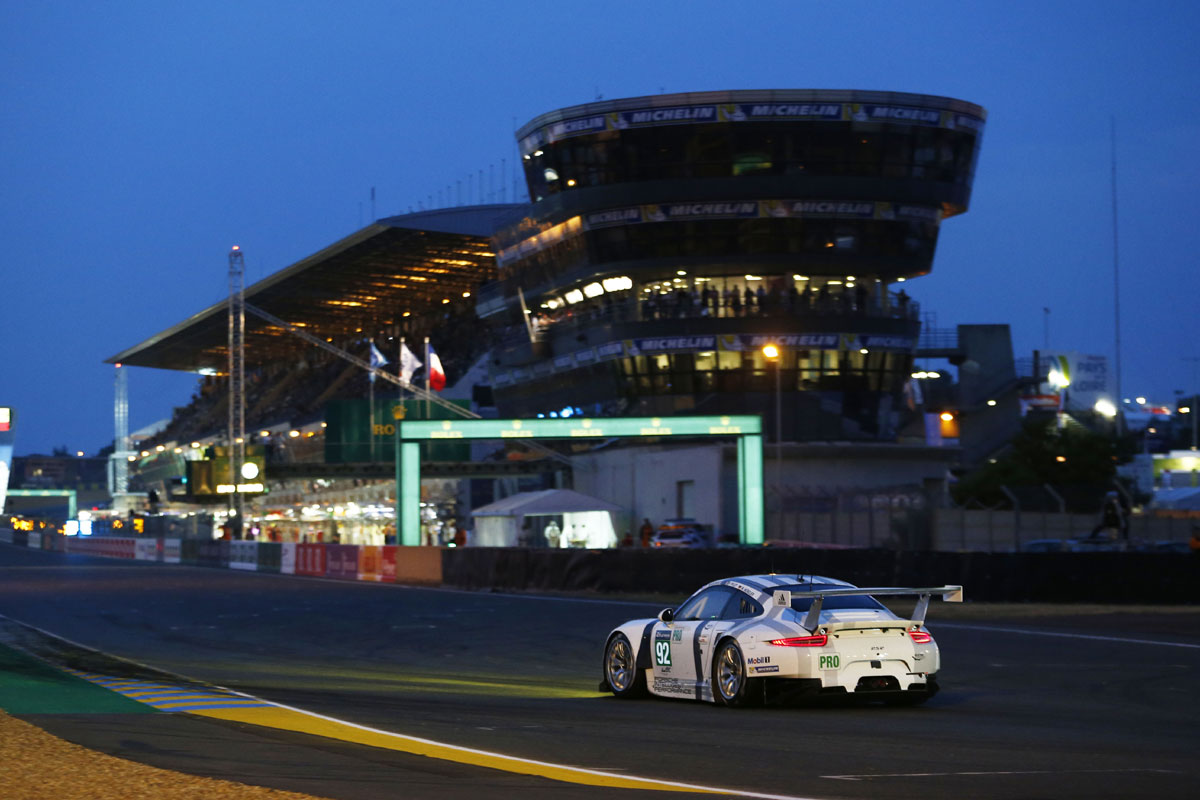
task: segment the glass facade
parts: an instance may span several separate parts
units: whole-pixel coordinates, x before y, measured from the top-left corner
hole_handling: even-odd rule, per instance
[[[906,276],[924,271],[932,261],[939,229],[937,221],[921,220],[754,219],[720,219],[654,223],[582,231],[501,266],[498,277],[514,294],[517,286],[529,288],[553,285],[559,277],[584,267],[629,262],[671,260],[693,268],[707,262],[726,263],[731,259],[745,260],[749,265],[779,263],[813,272],[838,275],[873,262],[875,269]]]
[[[782,349],[777,365],[766,358],[760,350],[745,352],[710,351],[694,353],[661,354],[623,358],[616,363],[621,394],[629,399],[642,395],[685,395],[716,392],[775,392],[775,370],[779,370],[780,390],[784,392],[809,391],[851,391],[894,392],[902,388],[911,373],[912,357],[909,353],[878,351],[864,353],[850,349],[838,350]]]
[[[654,127],[637,130],[605,131],[544,145],[524,159],[526,179],[534,201],[570,189],[666,180],[687,180],[762,175],[785,176],[894,178],[941,182],[969,186],[973,180],[978,136],[976,130],[955,130],[888,123],[851,121],[799,123],[763,122]]]

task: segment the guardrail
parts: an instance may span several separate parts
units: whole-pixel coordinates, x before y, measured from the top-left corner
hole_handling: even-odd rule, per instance
[[[399,548],[393,545],[380,546],[290,543],[141,537],[75,537],[5,529],[0,532],[0,541],[22,547],[133,561],[144,561],[340,579],[425,585],[442,585],[442,548]]]
[[[965,585],[968,600],[999,602],[1197,604],[1200,600],[1200,555],[1138,552],[1044,553],[949,552],[775,547],[657,550],[638,548],[603,550],[531,548],[442,548],[107,537],[79,538],[0,530],[0,541],[18,546],[136,561],[194,565],[347,580],[491,590],[665,594],[681,598],[708,581],[732,575],[772,573],[833,576],[860,585],[921,585],[942,582]]]

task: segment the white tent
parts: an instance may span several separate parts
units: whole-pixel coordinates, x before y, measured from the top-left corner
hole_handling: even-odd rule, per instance
[[[608,548],[617,545],[612,515],[624,510],[617,505],[567,489],[552,489],[539,491],[519,493],[473,510],[474,532],[471,543],[478,546],[517,546],[527,517],[563,516],[560,547]],[[531,521],[531,530],[539,535],[543,529],[538,519]],[[540,537],[535,536],[533,541],[540,541]]]

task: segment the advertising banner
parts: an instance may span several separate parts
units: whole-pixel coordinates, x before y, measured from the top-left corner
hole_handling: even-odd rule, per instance
[[[248,570],[253,571],[257,569],[257,542],[238,540],[230,542],[229,568],[234,569]]]
[[[135,540],[130,538],[103,537],[99,538],[91,538],[71,537],[68,547],[68,552],[111,558],[120,558],[132,560],[135,558]]]
[[[178,564],[182,562],[182,548],[180,539],[163,539],[162,559],[164,563]]]
[[[297,543],[291,542],[282,543],[280,571],[285,574],[295,574],[296,570],[297,550]]]
[[[1107,356],[1082,354],[1076,351],[1048,351],[1041,354],[1039,369],[1041,381],[1037,395],[1044,396],[1055,395],[1060,397],[1059,408],[1065,411],[1091,411],[1099,400],[1105,399],[1116,404],[1116,392],[1115,379],[1109,370]]]
[[[155,538],[153,539],[137,539],[135,542],[135,559],[145,561],[159,561],[159,540]]]
[[[389,545],[382,548],[382,580],[385,582],[396,582],[396,557],[397,547],[393,545]]]
[[[382,580],[382,546],[359,546],[357,576],[358,580],[378,582]]]
[[[358,576],[358,545],[326,545],[327,559],[325,575],[329,577],[350,580],[356,580]]]
[[[969,130],[980,134],[984,127],[984,120],[973,115],[936,108],[874,103],[836,102],[770,102],[766,103],[733,103],[686,105],[623,110],[591,114],[552,122],[531,132],[518,141],[522,155],[528,156],[548,144],[578,136],[656,126],[688,124],[757,122],[767,120],[779,121],[854,122],[885,123]]]
[[[302,544],[296,544],[295,574],[313,576],[324,576],[326,572],[326,556],[325,545],[319,544]]]
[[[225,568],[229,565],[230,542],[223,540],[202,540],[196,543],[195,557],[197,565]]]
[[[29,532],[27,539],[27,547],[31,549],[41,549],[42,545],[42,534],[39,532]]]

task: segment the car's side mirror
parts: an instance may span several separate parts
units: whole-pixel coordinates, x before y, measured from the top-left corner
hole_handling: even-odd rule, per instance
[[[658,619],[663,622],[671,622],[674,618],[674,610],[671,608],[665,608],[658,614]]]

